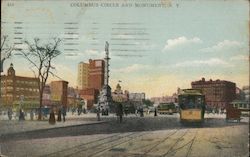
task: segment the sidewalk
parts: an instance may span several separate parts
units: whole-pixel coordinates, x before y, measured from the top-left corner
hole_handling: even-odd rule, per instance
[[[0,120],[0,136],[4,134],[16,133],[30,131],[46,129],[50,129],[57,128],[72,126],[81,125],[86,125],[97,124],[106,122],[108,121],[97,121],[96,115],[94,114],[88,114],[90,115],[72,116],[67,116],[65,122],[57,122],[56,120],[56,124],[53,125],[49,124],[48,120],[39,121],[37,120],[32,120],[34,121],[28,120],[23,121],[13,120],[5,120],[8,118],[3,117],[0,119],[4,119],[4,120]]]

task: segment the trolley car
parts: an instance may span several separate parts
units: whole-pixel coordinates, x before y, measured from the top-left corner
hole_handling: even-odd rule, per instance
[[[159,114],[170,114],[177,113],[177,110],[174,103],[160,103],[157,108]]]
[[[199,89],[183,89],[178,96],[178,102],[180,109],[180,119],[181,123],[190,122],[194,122],[201,123],[204,121],[205,105],[205,97]]]

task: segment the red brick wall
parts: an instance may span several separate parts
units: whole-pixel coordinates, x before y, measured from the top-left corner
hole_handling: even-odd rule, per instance
[[[215,81],[209,80],[211,81],[206,81],[203,79],[204,80],[196,81],[191,83],[193,89],[202,89],[203,94],[205,95],[206,103],[211,106],[225,107],[227,105],[231,102],[236,98],[236,84],[232,82],[226,81],[217,80]]]
[[[93,88],[96,89],[101,90],[104,84],[104,67],[105,63],[104,60],[89,60],[89,88]]]
[[[91,109],[93,107],[94,103],[97,103],[98,95],[99,95],[99,91],[97,89],[91,88],[85,88],[87,89],[80,90],[80,97],[86,100],[87,100],[87,109]]]

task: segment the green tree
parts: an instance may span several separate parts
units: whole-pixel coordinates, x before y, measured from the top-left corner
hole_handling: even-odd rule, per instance
[[[147,106],[153,106],[153,101],[152,103],[149,99],[145,99],[144,101],[143,99],[143,104],[145,104]]]

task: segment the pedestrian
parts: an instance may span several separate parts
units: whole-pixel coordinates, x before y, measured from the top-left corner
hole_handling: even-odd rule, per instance
[[[10,121],[12,119],[12,115],[13,113],[11,108],[9,108],[8,111],[8,117]]]
[[[102,111],[102,115],[105,115],[104,110],[104,108],[102,108],[101,111]]]
[[[124,111],[126,116],[128,115],[128,113],[127,106]]]
[[[71,110],[73,116],[74,114],[74,108],[72,106]]]
[[[79,105],[77,111],[78,111],[78,115],[80,115],[82,112],[82,107],[83,106]]]
[[[31,108],[30,115],[30,120],[33,120],[34,116],[34,113],[32,109]]]
[[[56,120],[55,122],[55,115],[52,107],[50,110],[49,123],[49,124],[53,124],[51,125],[55,124]]]
[[[63,122],[65,122],[66,111],[66,107],[64,106],[63,105],[62,110]]]
[[[100,121],[100,107],[98,103],[97,110],[97,120]]]
[[[154,116],[157,116],[157,110],[155,106]]]
[[[123,111],[123,107],[121,103],[118,104],[117,115],[119,118],[120,123],[122,123]]]
[[[61,114],[61,108],[58,109],[58,114],[57,121],[61,122],[61,116],[62,112]]]
[[[24,112],[21,108],[19,111],[19,121],[25,120],[25,117]]]
[[[140,117],[144,117],[143,108],[144,107],[140,107],[139,111],[140,113]]]

